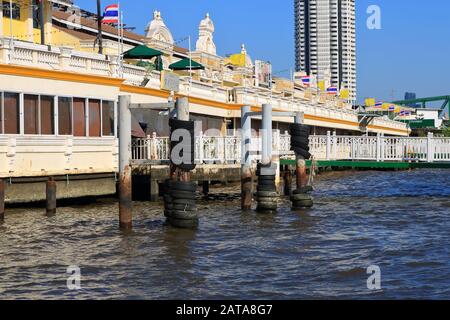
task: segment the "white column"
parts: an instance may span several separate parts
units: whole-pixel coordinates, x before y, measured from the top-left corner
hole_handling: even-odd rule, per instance
[[[433,133],[429,132],[427,138],[427,162],[431,163],[434,162],[434,148]]]
[[[331,132],[329,131],[327,131],[326,148],[326,160],[330,160],[331,156]]]

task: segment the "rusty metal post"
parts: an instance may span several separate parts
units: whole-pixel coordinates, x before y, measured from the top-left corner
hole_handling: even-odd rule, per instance
[[[119,214],[120,228],[124,230],[132,230],[132,175],[130,159],[131,161],[131,113],[129,108],[130,102],[130,96],[119,96]]]
[[[241,208],[246,211],[251,210],[252,204],[252,188],[253,186],[251,164],[252,162],[250,151],[251,141],[251,117],[247,114],[251,112],[251,106],[243,106],[241,109],[241,157],[242,155],[241,164]]]
[[[0,221],[1,223],[4,219],[5,207],[5,184],[3,180],[1,178],[0,180]]]
[[[296,159],[296,176],[297,188],[298,190],[303,189],[307,186],[308,182],[306,163],[306,162],[303,156],[297,154]],[[295,117],[295,123],[299,124],[303,124],[304,122],[304,113],[298,111]]]
[[[56,210],[57,206],[56,201],[57,203],[57,198],[56,194],[57,190],[56,185],[56,181],[51,177],[50,176],[46,184],[46,209],[47,215],[52,215],[56,214]]]
[[[284,195],[289,196],[291,195],[292,191],[292,173],[290,169],[289,165],[285,165],[284,170]]]

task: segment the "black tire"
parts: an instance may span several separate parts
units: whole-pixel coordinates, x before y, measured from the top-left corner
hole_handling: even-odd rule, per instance
[[[310,146],[307,144],[306,144],[295,143],[291,144],[291,149],[296,150],[294,149],[300,148],[298,149],[302,149],[309,152],[310,150]]]
[[[277,198],[264,198],[258,197],[256,200],[258,204],[267,205],[277,205],[279,199]]]
[[[300,136],[309,135],[310,131],[310,127],[306,125],[298,124],[291,124],[289,127],[289,131],[292,136]]]
[[[291,199],[292,202],[312,200],[312,197],[308,194],[293,194],[290,199]]]
[[[257,187],[257,191],[263,191],[276,192],[276,188],[275,185],[269,185],[271,186],[265,185],[258,185]]]
[[[172,130],[180,129],[184,129],[190,131],[194,131],[195,127],[195,122],[193,121],[185,121],[174,119],[169,119],[169,127],[173,129]]]
[[[309,145],[310,142],[309,138],[296,136],[292,136],[291,139],[291,144],[296,144]]]
[[[258,185],[262,185],[275,186],[275,181],[273,180],[259,180],[258,183]]]
[[[256,197],[259,198],[263,198],[267,197],[268,198],[279,197],[279,194],[277,192],[269,191],[259,191],[256,193]]]
[[[196,205],[196,201],[195,200],[181,199],[174,199],[173,204],[176,205],[174,204],[189,205]]]
[[[176,199],[180,199],[195,200],[196,198],[196,194],[195,192],[181,191],[180,191],[176,190],[178,191],[173,191],[171,196],[174,200]]]
[[[181,191],[196,192],[197,188],[197,185],[194,183],[189,182],[185,182],[177,181],[172,184],[172,191],[174,190]]]
[[[264,180],[276,181],[275,180],[276,176],[274,175],[269,175],[265,176],[261,175],[257,177],[259,178],[258,179],[259,181]]]
[[[175,219],[186,220],[193,220],[198,219],[198,215],[196,211],[188,211],[172,210],[171,213],[171,218]]]
[[[167,221],[170,225],[176,228],[194,229],[198,227],[199,223],[199,220],[197,219],[190,220],[176,219],[172,218],[168,218]]]
[[[299,148],[294,148],[294,152],[298,155],[304,156],[303,157],[307,160],[309,160],[311,158],[311,154],[307,151],[303,149]]]
[[[188,211],[197,211],[197,207],[196,205],[184,204],[173,204],[172,207],[173,210]]]

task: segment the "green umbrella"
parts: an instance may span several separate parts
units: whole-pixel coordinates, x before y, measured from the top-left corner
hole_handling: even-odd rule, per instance
[[[157,50],[150,48],[145,45],[139,45],[132,49],[131,49],[124,53],[124,59],[152,59],[152,58],[157,56],[161,56],[163,53]]]
[[[169,69],[176,70],[204,70],[205,68],[204,66],[199,63],[192,60],[188,58],[186,58],[170,65],[169,68]]]

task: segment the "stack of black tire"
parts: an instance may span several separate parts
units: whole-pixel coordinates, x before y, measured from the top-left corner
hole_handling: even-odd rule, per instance
[[[289,129],[291,137],[291,150],[295,152],[296,156],[307,160],[311,159],[310,149],[309,144],[309,137],[310,127],[305,125],[299,124],[291,124]],[[294,211],[296,209],[309,208],[313,206],[313,199],[309,193],[312,191],[312,187],[308,186],[300,189],[295,190],[292,195],[291,199]]]
[[[175,227],[182,228],[194,228],[198,226],[199,222],[196,203],[196,191],[197,187],[195,183],[187,182],[166,180],[165,187],[166,192],[164,195],[165,212],[164,213],[169,224]]]
[[[165,181],[164,204],[164,212],[168,223],[174,227],[181,228],[196,228],[199,223],[196,204],[196,194],[197,186],[194,182],[176,181],[169,179]],[[171,131],[171,150],[176,147],[190,147],[188,148],[180,148],[182,151],[179,156],[183,159],[189,159],[189,161],[180,163],[175,163],[171,160],[173,165],[184,172],[188,172],[194,170],[196,166],[194,163],[195,138],[194,131],[194,121],[183,121],[170,119],[169,124]],[[190,136],[188,140],[176,141],[173,138],[173,133],[179,129],[188,131]],[[187,155],[182,153],[186,150],[191,149],[191,154]]]
[[[309,143],[309,137],[310,127],[305,125],[299,124],[290,124],[289,130],[291,137],[291,150],[294,151],[297,156],[301,156],[308,161],[311,157]]]
[[[264,213],[276,213],[278,205],[278,200],[279,196],[277,192],[275,181],[276,176],[274,170],[271,166],[265,166],[261,164],[258,164],[256,175],[258,176],[258,181],[256,197],[257,205],[257,212]]]

